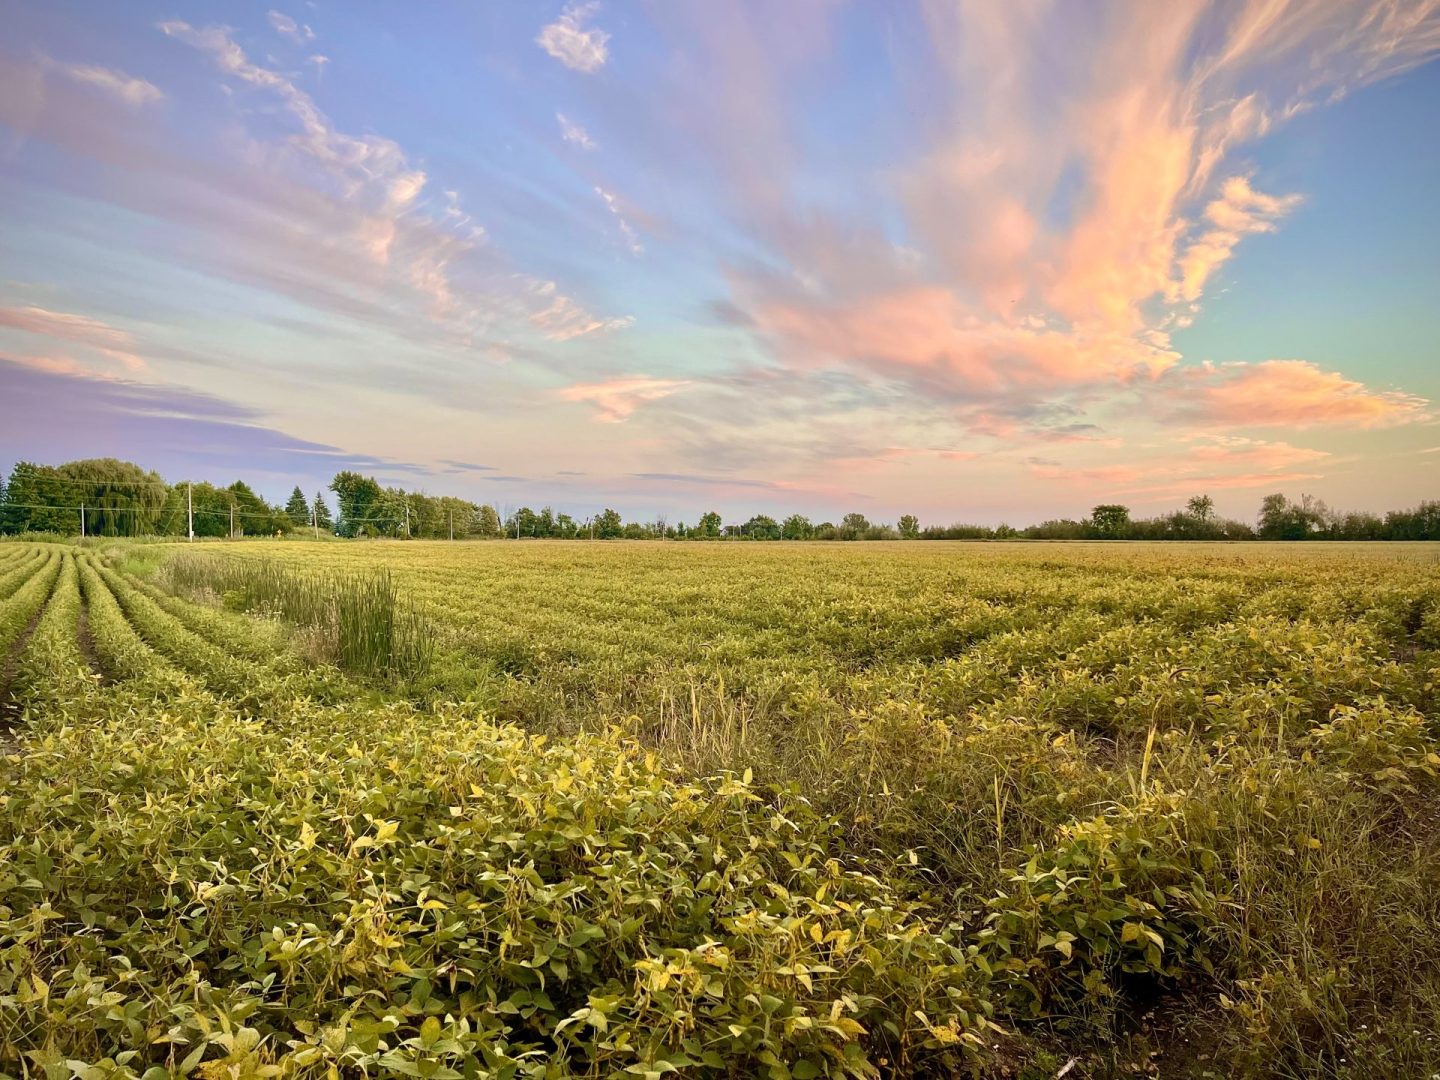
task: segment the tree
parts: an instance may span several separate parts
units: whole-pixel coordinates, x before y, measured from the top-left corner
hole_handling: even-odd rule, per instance
[[[1123,537],[1130,525],[1129,508],[1119,504],[1102,504],[1093,507],[1090,522],[1093,529],[1101,538],[1116,539]]]
[[[799,514],[793,514],[785,519],[781,531],[782,538],[788,540],[803,540],[810,539],[814,532],[812,524],[808,518]]]
[[[597,538],[604,539],[618,538],[623,534],[624,526],[620,513],[612,508],[606,508],[593,520],[594,533]]]
[[[333,529],[333,520],[328,506],[325,502],[321,492],[317,491],[311,506],[311,510],[313,517],[313,523],[320,529],[330,533]]]
[[[334,476],[329,489],[336,494],[339,517],[339,535],[347,537],[375,534],[376,516],[382,494],[380,486],[373,478],[367,478],[351,471],[343,471]]]
[[[871,527],[870,523],[863,513],[854,512],[845,514],[838,529],[838,539],[847,540],[856,540],[862,538]]]
[[[1202,523],[1208,523],[1213,515],[1214,503],[1213,499],[1207,495],[1197,495],[1191,497],[1187,503],[1187,511],[1189,515]]]
[[[767,515],[755,515],[743,527],[742,531],[744,535],[761,540],[777,540],[781,538],[782,532],[781,526],[771,517]]]
[[[227,489],[233,497],[235,508],[235,535],[263,535],[279,531],[288,532],[291,527],[291,520],[284,512],[272,507],[263,500],[243,481],[236,481]]]
[[[1398,540],[1440,540],[1440,501],[1425,501],[1413,510],[1393,511],[1386,513],[1384,524],[1384,534],[1386,538]]]
[[[499,514],[494,506],[486,504],[476,508],[472,520],[470,531],[471,535],[487,538],[494,538],[501,535],[501,522]]]
[[[78,533],[81,527],[81,509],[83,505],[86,534],[113,536],[153,535],[159,532],[170,497],[170,488],[159,475],[127,461],[105,458],[75,461],[52,467],[26,462],[16,463],[7,486],[8,492],[0,518],[0,531],[11,533],[28,531]]]
[[[1301,540],[1309,538],[1316,531],[1324,527],[1330,515],[1328,509],[1322,502],[1305,494],[1299,503],[1292,502],[1281,493],[1264,496],[1258,519],[1258,532],[1261,539],[1278,540]]]
[[[899,520],[898,525],[898,530],[902,538],[907,539],[915,539],[919,537],[920,533],[920,528],[918,520],[914,515],[907,514],[902,516]]]
[[[707,511],[700,519],[694,531],[698,535],[711,538],[721,536],[722,516],[716,511]]]
[[[537,529],[538,517],[532,509],[522,506],[511,514],[506,521],[506,536],[517,539],[526,536],[532,537],[537,535]]]
[[[285,507],[285,512],[293,524],[298,526],[310,524],[310,509],[301,488],[297,485],[293,490]]]

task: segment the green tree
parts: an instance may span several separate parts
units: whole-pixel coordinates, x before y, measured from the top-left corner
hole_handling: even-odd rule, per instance
[[[916,516],[908,514],[900,518],[898,524],[898,531],[903,539],[917,539],[920,534],[920,525]]]
[[[1392,511],[1386,514],[1383,527],[1385,538],[1399,540],[1440,540],[1440,501],[1427,501],[1420,503],[1414,510]]]
[[[852,511],[844,516],[837,530],[837,538],[844,540],[854,540],[861,539],[872,526],[864,514]]]
[[[1264,496],[1258,519],[1258,533],[1261,539],[1278,540],[1300,540],[1307,539],[1324,527],[1330,514],[1324,504],[1310,496],[1304,495],[1299,503],[1293,502],[1281,493]]]
[[[352,471],[342,471],[333,478],[329,488],[336,494],[339,519],[339,535],[347,537],[377,534],[375,526],[382,494],[380,486],[373,478],[368,478]]]
[[[722,520],[720,513],[713,511],[707,511],[700,519],[694,531],[698,535],[711,538],[721,536]]]
[[[1118,504],[1103,504],[1095,506],[1092,510],[1090,522],[1092,528],[1099,537],[1109,539],[1118,539],[1124,536],[1130,524],[1130,512],[1128,507]]]
[[[594,520],[593,527],[595,536],[600,539],[611,539],[620,537],[623,533],[624,527],[623,521],[618,511],[606,507]]]
[[[743,535],[762,540],[777,540],[781,538],[782,532],[781,526],[771,517],[767,515],[756,515],[746,522],[742,529]]]
[[[1187,503],[1187,513],[1201,523],[1207,523],[1212,519],[1214,508],[1214,501],[1209,495],[1197,495],[1190,498]]]
[[[501,523],[499,513],[493,506],[486,504],[476,508],[470,530],[470,535],[485,538],[495,538],[501,535]]]
[[[311,509],[314,524],[320,529],[328,533],[333,531],[333,521],[330,510],[323,497],[322,493],[317,490],[311,505]]]
[[[0,530],[11,533],[35,531],[69,534],[80,532],[81,509],[83,505],[86,534],[113,536],[156,535],[160,530],[170,491],[160,475],[129,462],[105,458],[74,461],[53,467],[26,462],[17,463],[8,482],[8,496],[0,516]]]
[[[298,526],[310,524],[310,508],[301,488],[297,485],[293,490],[285,508],[285,512],[293,524]]]
[[[288,532],[291,527],[290,519],[284,512],[266,503],[244,481],[235,481],[228,489],[234,499],[235,509],[234,527],[236,535],[266,535],[277,531]]]
[[[786,518],[782,525],[781,534],[783,539],[790,540],[803,540],[810,539],[814,531],[812,524],[808,518],[799,514],[792,514]]]

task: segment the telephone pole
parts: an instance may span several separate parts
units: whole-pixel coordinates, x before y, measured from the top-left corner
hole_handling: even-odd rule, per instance
[[[234,540],[234,512],[235,510],[233,501],[229,509],[229,516],[230,520],[229,531],[229,538]]]
[[[188,539],[193,542],[194,538],[193,519],[193,499],[192,484],[187,481],[187,527]]]
[[[407,538],[411,538],[410,525],[410,510],[408,500],[405,507],[405,529]]]
[[[454,541],[453,516],[453,508],[449,512],[449,537],[450,541]]]
[[[80,534],[82,539],[84,539],[86,535],[86,509],[83,500],[80,508],[81,528]]]
[[[312,526],[314,530],[314,536],[318,541],[318,516],[314,506],[312,505],[311,510],[312,522]]]

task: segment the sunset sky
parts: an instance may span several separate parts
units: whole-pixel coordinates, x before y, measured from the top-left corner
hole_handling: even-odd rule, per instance
[[[1116,500],[1149,514],[1208,491],[1224,514],[1250,519],[1266,492],[1313,493],[1342,508],[1382,510],[1440,496],[1440,69],[1440,1],[866,2],[305,2],[0,2],[0,464],[118,455],[177,478],[247,481],[273,499],[355,467],[390,483],[494,503],[690,520],[713,506],[731,520],[756,512],[1025,523]]]

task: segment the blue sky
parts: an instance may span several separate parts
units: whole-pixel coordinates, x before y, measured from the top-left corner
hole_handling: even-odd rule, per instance
[[[1440,334],[1440,149],[1430,137],[1440,100],[1440,11],[1406,1],[1140,4],[584,3],[20,3],[0,2],[0,400],[0,461],[121,455],[178,478],[245,479],[273,497],[351,466],[403,485],[494,502],[687,518],[713,506],[732,516],[796,509],[827,517],[857,508],[878,519],[1028,521],[1118,500],[1150,513],[1206,490],[1226,513],[1248,517],[1267,491],[1312,492],[1343,508],[1384,509],[1436,496]]]

